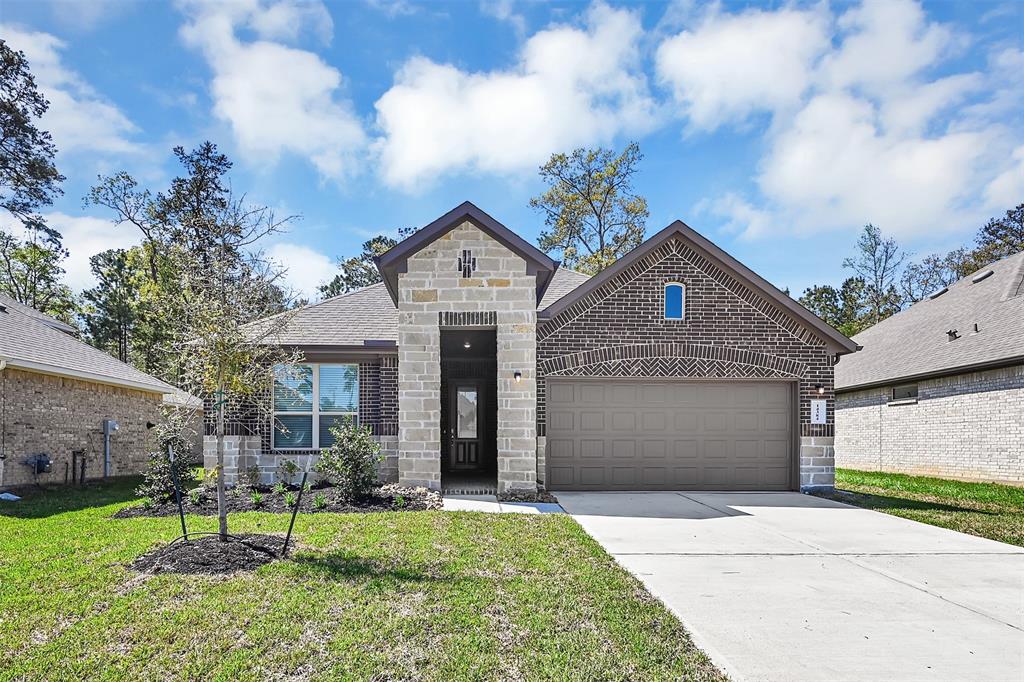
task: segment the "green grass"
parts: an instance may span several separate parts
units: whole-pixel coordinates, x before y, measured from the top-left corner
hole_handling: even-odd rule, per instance
[[[360,515],[320,514],[297,518],[298,547],[287,561],[274,562],[252,573],[221,577],[167,575],[139,576],[124,566],[135,557],[176,535],[177,518],[112,520],[109,515],[132,500],[132,481],[72,490],[32,493],[19,503],[0,505],[0,679],[157,679],[260,680],[268,678],[382,680],[559,680],[724,679],[694,645],[680,624],[567,516],[488,515],[477,513],[412,512]],[[284,533],[288,516],[250,512],[230,517],[231,531]],[[192,530],[214,530],[216,518],[188,517]]]
[[[847,503],[1007,543],[1024,546],[1024,488],[988,483],[977,483],[899,474],[836,469],[836,488],[853,494],[839,494],[834,498]]]

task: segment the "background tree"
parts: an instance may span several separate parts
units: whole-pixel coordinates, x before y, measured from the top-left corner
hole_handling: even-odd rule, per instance
[[[346,259],[338,258],[338,266],[341,271],[329,281],[319,286],[318,290],[322,298],[328,298],[372,285],[382,281],[379,271],[374,262],[374,258],[381,255],[414,232],[416,228],[399,228],[398,233],[398,241],[386,235],[379,235],[363,243],[361,254]]]
[[[69,254],[61,243],[58,235],[54,236],[33,231],[32,238],[22,240],[0,229],[0,291],[19,302],[73,325],[78,307],[74,294],[64,282],[65,271],[61,264]]]
[[[549,189],[530,200],[530,206],[544,215],[547,228],[538,239],[541,249],[559,256],[566,266],[590,274],[603,270],[643,241],[646,221],[649,215],[646,200],[634,193],[632,183],[642,157],[638,144],[633,142],[620,154],[604,149],[576,149],[570,154],[555,154],[538,171]]]
[[[912,262],[907,265],[899,279],[903,305],[910,305],[924,299],[930,293],[951,285],[974,270],[972,255],[964,247],[949,252],[945,255],[933,254],[926,257],[919,262]]]
[[[131,359],[135,328],[139,313],[139,273],[134,268],[128,251],[120,249],[111,249],[90,257],[90,268],[98,284],[82,293],[86,306],[83,316],[86,324],[87,338],[91,344],[106,351],[127,364]]]
[[[37,128],[34,121],[43,116],[50,104],[39,92],[23,52],[12,50],[5,41],[0,40],[0,206],[18,219],[29,231],[40,232],[51,238],[59,238],[58,234],[46,226],[39,209],[52,203],[53,199],[61,193],[60,183],[65,179],[58,171],[53,161],[56,151],[50,133]]]
[[[975,239],[976,247],[972,255],[976,270],[986,265],[1024,250],[1024,202],[1007,211],[1004,217],[990,219],[988,223],[980,229]]]
[[[855,256],[843,260],[843,267],[853,270],[865,283],[864,295],[867,306],[867,321],[871,326],[899,311],[902,306],[902,300],[896,286],[906,256],[894,238],[885,238],[880,229],[872,224],[867,224],[861,234],[856,245]]]
[[[805,307],[846,336],[853,336],[869,326],[865,312],[865,283],[861,278],[852,277],[846,279],[838,289],[828,285],[811,287],[805,290],[799,301]]]

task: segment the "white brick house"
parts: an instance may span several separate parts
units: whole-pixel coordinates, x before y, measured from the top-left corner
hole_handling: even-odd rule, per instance
[[[1024,252],[990,265],[854,337],[864,349],[841,360],[836,368],[836,466],[862,470],[885,471],[973,480],[1024,483]]]
[[[354,419],[372,430],[384,450],[381,479],[450,490],[536,491],[539,487],[585,490],[713,489],[786,490],[831,485],[834,479],[832,405],[833,368],[838,354],[854,351],[854,344],[684,224],[673,223],[594,278],[566,269],[468,201],[413,234],[376,260],[383,282],[306,307],[294,316],[276,342],[301,350],[305,358],[296,377],[280,375],[274,386],[274,422],[232,421],[226,473],[230,483],[252,466],[268,479],[285,457],[305,465],[330,443],[329,425],[337,419]],[[829,405],[812,420],[812,400]],[[212,437],[207,437],[208,461],[213,464]]]

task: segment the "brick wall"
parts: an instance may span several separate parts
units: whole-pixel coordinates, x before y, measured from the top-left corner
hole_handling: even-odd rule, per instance
[[[918,401],[890,405],[891,386],[843,393],[837,397],[836,466],[862,470],[895,472],[963,479],[1024,483],[1024,365],[1013,367],[933,379],[918,382]]]
[[[538,331],[538,433],[545,435],[545,377],[554,375],[704,378],[793,378],[798,382],[801,447],[801,482],[802,486],[832,485],[834,478],[830,446],[833,433],[833,358],[822,340],[777,304],[741,283],[684,241],[672,238],[607,283],[549,321],[542,322]],[[686,287],[685,320],[664,320],[664,283],[681,281]],[[828,400],[827,425],[810,424],[810,399],[819,397]],[[825,393],[818,397],[815,386],[822,384]]]
[[[70,467],[72,450],[85,450],[87,459],[86,478],[102,477],[103,455],[102,420],[109,418],[119,422],[121,428],[111,436],[112,476],[138,474],[144,469],[151,444],[145,423],[159,421],[162,396],[146,392],[7,368],[0,372],[0,446],[5,457],[0,485],[7,487],[34,483],[30,469],[21,463],[24,458],[37,453],[46,453],[53,461],[52,473],[39,475],[40,483],[64,483],[66,463]]]

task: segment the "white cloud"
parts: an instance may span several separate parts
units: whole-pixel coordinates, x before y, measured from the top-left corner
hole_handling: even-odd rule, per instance
[[[128,249],[142,242],[139,233],[129,225],[115,225],[109,220],[93,216],[74,216],[58,211],[43,214],[46,224],[61,233],[64,245],[69,252],[69,256],[62,264],[66,272],[65,281],[76,293],[96,285],[96,281],[91,272],[89,261],[91,256],[109,249]],[[4,220],[4,229],[17,236],[24,238],[25,232],[21,224],[8,215]]]
[[[988,206],[999,211],[1014,207],[1024,201],[1024,144],[1013,150],[1012,159],[1005,171],[996,176],[985,188],[985,196]]]
[[[692,30],[684,30],[661,43],[656,52],[656,69],[660,82],[669,87],[693,128],[712,130],[726,123],[740,121],[756,111],[771,111],[795,105],[808,87],[815,62],[829,46],[827,17],[822,11],[785,9],[776,11],[750,10],[737,15],[721,14],[715,8]]]
[[[76,72],[64,64],[61,53],[66,47],[65,43],[51,34],[24,30],[8,24],[0,24],[0,34],[14,49],[23,51],[40,90],[50,102],[49,109],[40,121],[40,127],[50,132],[60,153],[95,152],[107,154],[141,152],[143,147],[129,138],[138,131],[136,126],[113,104],[102,97]]]
[[[334,261],[318,251],[305,246],[283,242],[272,245],[267,251],[268,258],[279,266],[287,270],[283,278],[286,284],[308,300],[315,300],[319,298],[317,287],[333,278],[337,271],[337,267]]]
[[[490,16],[500,21],[509,23],[513,28],[518,36],[524,35],[526,30],[526,21],[523,15],[515,11],[515,0],[480,0],[480,10],[485,15]]]
[[[419,56],[408,60],[396,74],[395,83],[375,104],[383,137],[376,142],[385,183],[409,190],[421,188],[446,172],[469,169],[507,174],[533,168],[553,153],[581,145],[608,142],[618,134],[645,131],[654,122],[654,106],[639,61],[640,21],[634,13],[595,3],[587,10],[584,28],[560,25],[538,32],[525,42],[516,65],[508,70],[473,73]]]
[[[258,0],[230,3],[184,2],[180,4],[191,20],[180,30],[185,43],[200,50],[214,73],[211,89],[215,115],[230,125],[241,154],[255,164],[274,164],[282,153],[308,158],[323,177],[339,181],[355,171],[356,160],[366,147],[365,132],[349,101],[343,97],[343,75],[311,51],[294,48],[275,41],[294,40],[305,30],[313,29],[322,40],[329,40],[332,29],[330,16],[322,4],[287,0],[269,3]],[[242,41],[236,33],[243,28],[255,33],[258,39],[250,42]]]
[[[968,42],[947,26],[929,21],[920,6],[910,0],[868,0],[832,18],[824,7],[803,11],[784,9],[724,15],[715,8],[681,32],[663,42],[658,51],[658,76],[673,89],[680,113],[690,128],[712,129],[726,124],[749,125],[749,117],[763,111],[772,115],[755,179],[757,198],[729,195],[702,203],[703,209],[724,217],[730,229],[741,229],[748,238],[786,231],[804,232],[858,228],[869,221],[900,237],[973,229],[978,216],[1000,208],[1017,191],[1020,160],[1010,161],[1007,151],[1020,144],[1020,76],[1013,67],[1022,62],[1020,51],[1012,48],[993,53],[986,71],[933,75]]]

